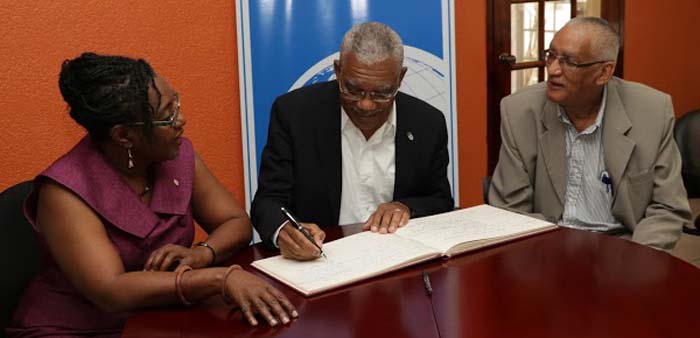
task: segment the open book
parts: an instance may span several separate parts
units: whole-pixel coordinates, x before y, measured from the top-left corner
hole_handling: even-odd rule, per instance
[[[379,234],[366,231],[330,242],[322,247],[328,259],[320,258],[313,261],[303,262],[286,259],[281,256],[271,257],[253,262],[252,266],[275,278],[303,294],[308,296],[379,275],[441,256],[446,257],[516,238],[554,229],[556,225],[534,218],[486,205],[473,207],[436,215],[410,220],[407,225],[399,229],[393,234]]]

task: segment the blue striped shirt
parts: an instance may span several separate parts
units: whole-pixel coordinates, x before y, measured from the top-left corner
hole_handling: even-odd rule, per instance
[[[588,230],[607,232],[616,232],[624,230],[624,226],[615,219],[611,212],[613,197],[612,183],[608,174],[604,159],[604,150],[602,144],[602,123],[607,97],[607,87],[604,91],[600,108],[595,123],[578,133],[561,106],[559,106],[559,120],[564,124],[566,131],[566,145],[567,179],[564,211],[559,225]]]

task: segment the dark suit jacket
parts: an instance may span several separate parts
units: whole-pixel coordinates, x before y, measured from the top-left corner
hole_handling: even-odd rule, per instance
[[[338,84],[335,80],[298,89],[277,98],[272,106],[267,144],[263,150],[257,191],[251,207],[252,222],[266,244],[271,245],[271,238],[276,230],[285,220],[280,206],[288,207],[302,222],[310,222],[323,226],[338,225],[342,187],[341,116]],[[410,207],[414,218],[447,211],[453,208],[453,201],[447,176],[448,152],[445,120],[441,112],[423,101],[400,92],[396,98],[397,129],[395,142],[396,168],[394,190],[394,199]],[[412,141],[408,136],[409,131],[414,136]]]

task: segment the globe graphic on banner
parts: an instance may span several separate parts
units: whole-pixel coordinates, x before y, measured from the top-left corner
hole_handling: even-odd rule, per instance
[[[405,93],[419,98],[437,108],[444,114],[447,121],[450,121],[449,106],[450,98],[449,98],[447,81],[444,74],[446,73],[443,69],[444,61],[425,51],[409,46],[404,46],[404,64],[407,68],[407,72],[402,82],[400,90]],[[300,87],[335,79],[335,74],[333,70],[333,60],[338,59],[340,53],[335,53],[323,59],[307,70],[294,84],[289,90],[293,90]]]

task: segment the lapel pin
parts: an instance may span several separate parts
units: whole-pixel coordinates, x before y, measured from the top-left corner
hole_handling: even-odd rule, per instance
[[[412,131],[411,133],[410,131],[406,133],[406,135],[409,140],[409,141],[413,141],[414,139],[414,134],[413,136]]]
[[[174,185],[179,187],[179,181],[177,179],[173,179],[173,183]]]

